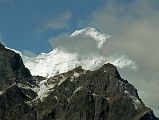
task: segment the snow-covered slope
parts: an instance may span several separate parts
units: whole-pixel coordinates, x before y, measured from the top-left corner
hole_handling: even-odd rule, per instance
[[[25,65],[31,71],[32,75],[47,77],[47,78],[61,73],[66,72],[79,66],[82,66],[83,69],[90,70],[94,70],[102,66],[103,64],[108,63],[108,62],[113,64],[119,68],[124,68],[126,67],[135,68],[135,62],[132,61],[125,56],[124,55],[116,56],[109,56],[105,57],[100,55],[95,55],[81,56],[77,53],[74,53],[66,52],[60,49],[57,48],[55,49],[49,53],[42,53],[36,57],[30,57],[24,56],[21,52],[13,50],[16,52],[20,54],[21,55]],[[75,32],[70,35],[70,37],[76,37],[80,35],[90,37],[96,41],[97,41],[97,48],[101,48],[106,41],[106,40],[110,38],[110,35],[106,35],[97,31],[95,28],[86,28],[84,29],[75,31]]]
[[[40,54],[39,56],[32,58],[28,58],[23,56],[23,59],[25,64],[29,69],[33,75],[37,75],[46,77],[50,77],[60,73],[62,73],[77,67],[80,66],[85,69],[88,70],[93,70],[98,68],[102,66],[103,64],[108,63],[108,62],[113,64],[120,68],[127,67],[125,66],[130,66],[132,67],[136,64],[124,56],[121,56],[116,58],[114,57],[110,57],[106,58],[102,56],[91,56],[80,58],[79,58],[78,54],[76,54],[66,53],[60,50],[56,49],[54,49],[54,50],[47,54]]]
[[[88,27],[89,28],[80,29],[82,30],[77,30],[70,35],[70,37],[77,37],[81,35],[83,36],[90,37],[96,41],[97,41],[97,48],[101,48],[106,41],[108,39],[112,36],[108,35],[106,35],[98,31],[94,28]]]

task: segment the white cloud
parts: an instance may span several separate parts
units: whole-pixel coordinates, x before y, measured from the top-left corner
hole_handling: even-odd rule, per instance
[[[80,29],[82,30],[77,30],[70,35],[71,34],[67,33],[61,34],[55,37],[50,38],[50,41],[49,41],[53,48],[57,48],[62,49],[65,51],[67,51],[73,53],[77,53],[81,55],[79,56],[94,54],[99,54],[100,50],[106,42],[111,36],[109,35],[104,34],[98,31],[94,28],[88,27],[89,28]]]
[[[79,37],[70,37],[68,33],[63,33],[65,34],[61,34],[55,37],[50,38],[49,44],[50,43],[51,44],[53,48],[58,48],[71,53],[77,53],[81,56],[84,56],[89,54],[93,54],[98,52],[97,45],[96,41],[94,39],[93,41],[91,37],[77,36]]]
[[[135,70],[137,67],[136,63],[127,57],[127,56],[119,54],[112,54],[106,55],[101,52],[102,48],[103,45],[106,44],[107,43],[107,39],[110,39],[110,35],[107,35],[96,30],[97,29],[92,28],[88,27],[90,28],[80,29],[82,30],[77,30],[71,34],[67,33],[61,34],[55,37],[50,38],[50,39],[49,43],[53,46],[52,47],[70,54],[76,54],[80,60],[87,58],[89,58],[88,59],[92,57],[96,58],[100,58],[98,60],[101,62],[99,66],[97,67],[99,67],[106,63],[111,63],[115,65],[119,68],[121,69],[125,69],[126,68]],[[102,39],[102,46],[100,46],[99,48],[99,42],[100,44]],[[98,39],[97,37],[98,35]],[[103,59],[100,59],[101,58]]]
[[[49,20],[46,22],[44,24],[45,29],[54,29],[52,30],[56,29],[60,29],[67,28],[69,27],[69,24],[68,23],[71,18],[72,14],[69,12],[65,12],[63,13],[59,16],[56,18]]]
[[[37,54],[33,52],[28,50],[25,50],[21,53],[24,55],[29,57],[33,57],[37,56]]]
[[[71,12],[67,11],[65,12],[64,12],[58,16],[51,19],[49,19],[44,22],[35,30],[35,34],[39,37],[44,33],[50,30],[57,30],[69,28],[69,22],[72,16]]]

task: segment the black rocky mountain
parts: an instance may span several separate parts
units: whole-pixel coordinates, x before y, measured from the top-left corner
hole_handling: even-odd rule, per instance
[[[80,67],[78,67],[65,73],[57,75],[46,80],[46,85],[53,85],[48,90],[47,94],[41,100],[37,95],[32,89],[34,88],[36,83],[38,83],[43,78],[39,76],[33,78],[27,68],[25,68],[20,56],[12,51],[7,49],[2,45],[0,43],[0,92],[0,120],[158,120],[154,115],[152,110],[144,105],[144,104],[137,94],[137,90],[126,80],[122,79],[118,72],[116,67],[111,64],[105,64],[99,69],[95,71],[88,71],[84,70]],[[38,82],[34,82],[35,78]]]
[[[55,87],[51,91],[48,96],[44,98],[42,102],[38,102],[37,107],[37,115],[38,119],[43,120],[157,120],[150,108],[146,107],[142,101],[139,97],[136,89],[126,80],[122,79],[118,72],[116,67],[111,64],[105,64],[99,69],[95,71],[86,71],[79,67],[66,73],[48,79],[48,83],[52,82],[56,83]],[[59,82],[65,78],[65,79],[59,86]],[[73,76],[78,73],[80,76]]]
[[[14,83],[30,84],[34,84],[33,83],[32,75],[31,75],[29,70],[25,67],[21,58],[20,55],[8,49],[6,49],[0,42],[0,91],[8,87],[8,86],[13,84]]]
[[[35,120],[31,118],[36,118],[36,113],[33,107],[26,103],[28,101],[30,101],[38,95],[33,91],[31,89],[25,88],[23,87],[28,87],[35,86],[35,83],[31,74],[30,75],[30,71],[25,67],[21,58],[19,54],[16,53],[11,50],[7,49],[0,43],[0,120]],[[28,116],[31,119],[27,119]]]

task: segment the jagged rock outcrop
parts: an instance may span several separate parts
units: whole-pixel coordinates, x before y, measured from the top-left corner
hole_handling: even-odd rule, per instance
[[[0,42],[0,120],[36,120],[36,112],[32,105],[29,104],[29,101],[33,100],[37,95],[34,91],[31,90],[30,86],[35,86],[35,83],[31,74],[30,75],[30,71],[25,67],[21,58],[20,55],[8,49],[6,49]]]
[[[37,114],[39,120],[157,120],[153,113],[151,109],[147,108],[139,97],[135,88],[130,84],[129,84],[127,80],[122,79],[117,70],[116,67],[111,64],[106,64],[99,69],[95,71],[86,71],[78,67],[78,68],[63,74],[61,74],[52,78],[48,79],[48,83],[50,81],[54,82],[54,87],[50,91],[47,97],[43,98],[42,102],[38,102],[37,107]],[[61,84],[61,80],[63,81]]]
[[[31,94],[25,94],[27,93],[26,90],[23,89],[18,87],[17,85],[13,85],[9,87],[4,93],[0,95],[0,120],[36,120],[36,112],[34,108],[29,104],[29,100],[30,101],[37,95],[33,93],[32,95],[36,95],[34,96],[28,96]]]
[[[6,49],[0,42],[0,91],[2,91],[14,83],[18,83],[27,84],[29,85],[33,83],[33,80],[29,70],[25,67],[21,58],[20,55],[8,49]]]
[[[82,67],[78,67],[65,73],[60,74],[47,79],[39,76],[32,77],[30,73],[23,63],[20,56],[12,51],[7,49],[1,44],[0,45],[0,105],[0,120],[158,120],[155,116],[150,108],[146,107],[142,101],[139,97],[136,89],[126,80],[122,79],[118,72],[116,67],[111,64],[107,64],[103,65],[100,69],[93,71],[87,71],[82,69]],[[39,90],[37,94],[32,90]],[[38,88],[37,83],[40,83]],[[37,81],[35,83],[34,79]]]

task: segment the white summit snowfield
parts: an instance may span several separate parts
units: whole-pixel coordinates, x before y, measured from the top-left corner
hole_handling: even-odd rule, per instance
[[[94,70],[102,66],[103,64],[108,63],[108,62],[113,64],[119,68],[123,68],[128,67],[133,69],[136,67],[135,62],[132,61],[124,55],[116,56],[109,56],[105,57],[100,55],[91,55],[93,54],[86,56],[79,56],[79,54],[78,53],[74,53],[66,52],[58,48],[54,48],[50,53],[42,53],[39,55],[35,57],[30,57],[24,56],[21,52],[14,50],[15,52],[19,53],[22,57],[23,60],[26,67],[31,71],[32,75],[38,76],[42,76],[48,78],[55,75],[66,72],[79,66],[82,66],[83,69],[90,70]],[[97,49],[100,49],[103,45],[111,36],[97,31],[95,28],[89,28],[91,27],[79,30],[78,30],[74,32],[70,35],[70,38],[77,37],[80,35],[84,36],[89,37],[97,42]]]
[[[103,33],[99,32],[94,28],[89,27],[84,29],[78,30],[77,30],[70,35],[70,37],[78,37],[80,35],[86,36],[91,38],[97,42],[97,48],[100,49],[107,40],[108,39],[112,36],[108,35],[107,35]]]

